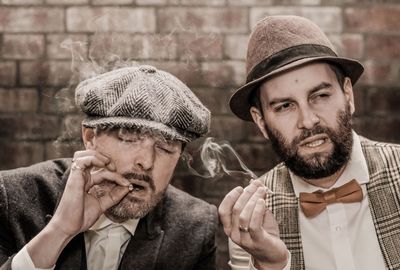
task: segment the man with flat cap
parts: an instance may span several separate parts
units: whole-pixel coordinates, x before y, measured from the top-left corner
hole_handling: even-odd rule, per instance
[[[354,60],[338,56],[329,40],[319,27],[307,19],[295,16],[270,16],[259,21],[250,37],[247,55],[247,83],[237,90],[230,99],[230,108],[240,119],[254,122],[264,137],[269,140],[282,162],[245,188],[237,187],[227,194],[218,209],[225,233],[230,237],[230,264],[233,269],[286,269],[361,270],[400,269],[400,145],[375,142],[358,135],[352,129],[351,117],[355,110],[353,92],[353,87],[363,72],[362,64]]]
[[[73,159],[60,159],[43,162],[29,167],[0,172],[0,259],[1,269],[90,269],[94,270],[143,269],[215,269],[215,235],[217,224],[217,214],[216,207],[193,197],[169,185],[176,165],[186,143],[206,134],[209,128],[210,112],[186,86],[173,75],[150,66],[121,68],[81,82],[76,89],[76,102],[86,116],[82,123],[82,134],[85,150],[74,153]]]

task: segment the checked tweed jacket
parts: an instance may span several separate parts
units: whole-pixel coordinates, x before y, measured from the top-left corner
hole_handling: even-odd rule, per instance
[[[367,189],[371,212],[380,247],[384,258],[387,269],[400,269],[400,145],[376,142],[360,137],[362,149],[368,165],[370,180],[367,185]],[[264,179],[266,186],[276,193],[269,197],[268,204],[277,219],[279,226],[281,239],[284,241],[291,253],[291,269],[305,270],[304,261],[298,217],[298,198],[295,196],[288,169],[281,163],[259,179]]]

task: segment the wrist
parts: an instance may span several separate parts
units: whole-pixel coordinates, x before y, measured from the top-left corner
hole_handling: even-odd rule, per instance
[[[282,258],[283,259],[272,262],[268,261],[264,261],[253,258],[253,263],[255,268],[259,270],[281,270],[286,269],[287,266],[289,262],[289,256],[290,256],[288,251],[286,251],[285,256],[284,254]]]

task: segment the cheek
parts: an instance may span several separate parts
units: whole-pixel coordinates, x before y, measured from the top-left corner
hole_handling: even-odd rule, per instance
[[[267,120],[266,122],[269,128],[272,129],[277,132],[281,135],[287,140],[285,141],[291,142],[299,133],[295,116],[290,116],[292,117],[286,117],[271,119]]]

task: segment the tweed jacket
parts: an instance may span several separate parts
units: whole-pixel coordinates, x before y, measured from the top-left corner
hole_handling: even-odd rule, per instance
[[[370,207],[372,216],[380,247],[387,269],[400,269],[400,145],[376,142],[360,137],[362,150],[367,162],[369,172],[370,180],[367,186]],[[295,194],[287,167],[281,163],[261,177],[267,187],[274,191],[274,195],[270,196],[267,203],[276,218],[279,225],[281,239],[284,241],[291,254],[291,269],[301,270],[305,270],[298,215],[299,211],[298,205],[299,205],[298,199]]]
[[[216,253],[215,238],[217,226],[217,216],[216,207],[193,197],[169,185],[163,200],[145,218],[141,219],[134,235],[131,239],[121,260],[119,269],[147,270],[152,269],[215,269],[215,257]],[[11,269],[11,261],[13,256],[38,233],[42,230],[50,219],[62,194],[68,176],[71,161],[67,159],[60,159],[37,164],[30,167],[0,172],[0,269]],[[86,254],[83,233],[76,236],[66,247],[61,254],[56,264],[56,269],[86,269]]]

